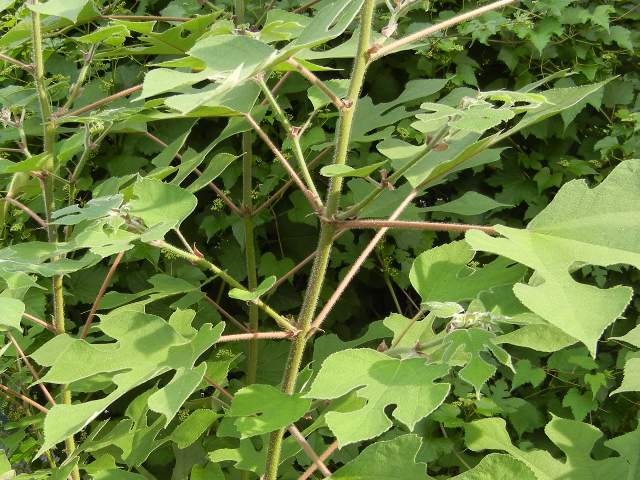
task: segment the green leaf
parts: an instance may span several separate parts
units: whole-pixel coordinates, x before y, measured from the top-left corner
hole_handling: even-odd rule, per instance
[[[211,159],[202,173],[197,179],[186,188],[187,191],[194,193],[205,187],[210,182],[219,177],[225,170],[229,166],[239,157],[228,153],[218,153]]]
[[[21,330],[20,322],[25,309],[25,304],[21,301],[16,299],[3,296],[0,296],[0,331],[6,331],[12,329]]]
[[[32,5],[28,5],[29,9],[44,15],[57,16],[68,20],[73,23],[77,23],[79,20],[86,21],[98,16],[99,14],[92,0],[50,0],[45,3]]]
[[[256,288],[254,291],[250,291],[238,288],[234,288],[229,291],[228,296],[232,298],[244,301],[249,302],[256,300],[261,296],[267,292],[275,284],[276,280],[276,276],[269,276],[262,281]]]
[[[320,174],[326,177],[365,177],[387,164],[387,161],[383,161],[357,168],[346,165],[329,165],[325,166],[320,169]]]
[[[411,434],[399,436],[389,441],[381,441],[368,446],[354,459],[334,472],[331,476],[331,480],[358,480],[385,479],[404,480],[427,479],[432,478],[426,475],[426,465],[415,461],[423,440],[416,435]]]
[[[626,480],[635,480],[640,470],[640,451],[637,447],[640,443],[640,425],[633,431],[625,434],[608,440],[604,442],[605,446],[617,451],[628,464]]]
[[[576,421],[554,417],[545,428],[546,435],[566,455],[566,461],[559,460],[546,451],[540,450],[522,450],[513,445],[506,428],[505,420],[498,418],[490,418],[474,421],[465,425],[465,444],[473,451],[480,451],[488,449],[505,451],[526,465],[534,473],[537,480],[558,480],[572,478],[579,479],[620,478],[625,477],[628,466],[624,459],[617,457],[607,458],[603,460],[594,460],[591,456],[591,452],[596,442],[602,436],[602,432],[593,426]]]
[[[197,201],[194,195],[181,187],[150,178],[141,178],[133,185],[133,199],[129,202],[130,214],[141,219],[148,228],[159,226],[165,232],[180,225],[193,211],[197,205]]]
[[[544,369],[538,367],[534,367],[528,359],[524,359],[522,360],[518,360],[515,365],[515,373],[513,377],[511,389],[515,389],[522,385],[528,383],[535,388],[539,386],[546,378],[546,374]]]
[[[241,438],[245,438],[264,434],[288,426],[300,418],[308,411],[311,401],[307,399],[301,398],[301,394],[287,395],[271,385],[256,384],[240,389],[236,394],[226,415],[230,417],[239,417],[233,423],[241,434]]]
[[[631,358],[626,361],[624,368],[624,376],[620,387],[612,392],[611,395],[627,392],[635,392],[640,391],[640,377],[638,374],[640,367],[640,358]]]
[[[109,215],[115,211],[115,215],[119,215],[118,210],[122,204],[123,200],[123,195],[118,194],[114,195],[94,198],[87,202],[83,208],[78,205],[72,205],[53,212],[50,217],[54,220],[51,223],[58,225],[76,225],[82,221],[98,219]]]
[[[176,371],[172,381],[149,397],[156,399],[151,402],[167,415],[171,415],[178,403],[186,397],[185,392],[176,387],[186,386],[187,393],[193,384],[187,381],[194,375],[201,380],[206,366],[204,362],[194,369],[194,364],[202,353],[215,343],[224,328],[224,323],[219,323],[215,328],[208,324],[203,325],[194,336],[186,338],[160,317],[124,308],[116,310],[110,314],[102,317],[99,326],[103,333],[117,341],[110,343],[90,344],[83,340],[75,339],[65,334],[56,336],[31,355],[34,361],[50,369],[40,381],[57,384],[68,384],[100,374],[109,374],[115,387],[103,397],[72,405],[58,404],[51,408],[44,421],[44,441],[41,446],[42,452],[82,429],[112,403],[137,386],[157,376],[172,370]]]
[[[443,339],[442,361],[455,365],[465,365],[458,373],[459,378],[473,386],[479,399],[481,387],[495,374],[497,369],[494,365],[485,360],[481,354],[485,352],[489,352],[502,363],[513,370],[510,355],[503,349],[493,343],[494,333],[476,328],[454,330]]]
[[[417,257],[412,265],[409,277],[412,285],[420,295],[423,302],[441,301],[439,302],[467,300],[475,298],[480,292],[504,285],[511,285],[522,278],[526,270],[519,266],[512,266],[508,260],[499,258],[480,268],[475,269],[466,265],[474,258],[474,250],[465,241],[457,241],[428,250]]]
[[[637,241],[640,235],[640,212],[636,211],[640,201],[640,188],[637,179],[640,174],[640,160],[630,160],[619,164],[601,184],[590,190],[583,181],[572,181],[562,187],[553,201],[523,230],[501,226],[495,227],[504,238],[492,238],[480,232],[468,232],[466,238],[473,248],[506,256],[534,269],[541,283],[532,285],[516,284],[513,292],[526,307],[569,335],[583,342],[594,356],[598,340],[606,327],[622,314],[631,299],[631,288],[621,286],[605,289],[577,282],[571,277],[570,268],[578,262],[602,266],[624,263],[640,267],[640,246]]]
[[[433,211],[457,214],[458,215],[478,215],[498,208],[511,206],[511,205],[500,203],[486,196],[475,192],[469,191],[464,193],[461,197],[449,202],[421,209],[424,211]]]
[[[452,480],[511,480],[515,479],[522,480],[538,480],[532,471],[522,462],[509,455],[492,453],[484,457],[474,468],[452,478]]]
[[[640,349],[640,324],[626,334],[620,337],[611,337],[611,339],[621,340],[630,344]]]
[[[212,410],[206,409],[197,409],[189,414],[189,416],[175,428],[171,434],[171,440],[175,442],[180,450],[186,448],[195,442],[213,423],[220,415]]]
[[[580,390],[574,387],[570,389],[563,398],[562,406],[570,408],[570,409],[575,420],[582,421],[586,417],[588,413],[597,409],[598,407],[598,402],[593,399],[591,394],[587,392],[581,393]]]
[[[450,385],[446,383],[435,383],[435,380],[447,374],[449,367],[442,364],[426,364],[424,359],[418,358],[398,360],[371,349],[347,349],[333,354],[326,359],[305,397],[317,399],[336,399],[356,389],[358,397],[368,401],[363,408],[348,413],[330,412],[326,415],[327,424],[342,446],[376,437],[390,428],[392,423],[384,412],[385,407],[392,404],[397,405],[392,415],[411,430],[420,419],[432,413],[444,400],[448,394]],[[345,369],[346,364],[351,368]]]
[[[121,46],[130,35],[129,29],[123,24],[117,23],[98,28],[98,29],[86,35],[78,37],[74,37],[75,41],[88,44],[98,44],[102,42],[108,45],[115,46]]]

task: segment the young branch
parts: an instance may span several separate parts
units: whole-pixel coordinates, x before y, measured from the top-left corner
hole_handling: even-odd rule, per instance
[[[250,334],[250,330],[242,323],[234,317],[221,306],[207,295],[203,298],[210,304],[220,313],[228,320],[241,330]]]
[[[498,231],[493,227],[480,225],[436,222],[418,221],[388,220],[361,220],[333,221],[339,230],[354,229],[379,229],[383,228],[390,229],[420,230],[425,231],[452,232],[458,232],[463,233],[470,230],[479,230],[491,235],[496,235]]]
[[[11,389],[4,384],[0,384],[0,390],[12,396],[25,402],[43,413],[48,413],[48,409],[38,403],[32,399],[22,394]]]
[[[327,468],[322,459],[318,456],[302,434],[294,425],[289,425],[288,430],[292,436],[298,443],[306,454],[312,461],[314,465],[318,468],[325,477],[331,477],[331,471]]]
[[[27,313],[22,313],[22,317],[50,331],[55,334],[56,332],[57,334],[56,328],[52,325],[32,315]]]
[[[293,145],[293,151],[304,179],[307,187],[316,199],[320,198],[307,166],[300,142],[300,136],[294,130],[285,113],[282,109],[265,82],[264,78],[258,76],[257,81],[264,95],[282,126],[286,129],[287,135],[291,140]]]
[[[245,114],[245,117],[249,123],[263,141],[270,149],[275,156],[279,160],[294,182],[302,192],[314,211],[318,212],[322,210],[322,203],[319,198],[311,191],[307,187],[292,167],[286,158],[282,153],[275,145],[269,137],[255,121],[250,114]]]
[[[438,32],[466,21],[477,17],[485,13],[514,3],[519,0],[500,0],[490,4],[470,11],[453,17],[449,19],[392,42],[371,52],[368,61],[373,62],[409,44],[425,38]]]
[[[320,3],[321,0],[312,0],[293,10],[292,9],[292,13],[301,13],[319,3]]]
[[[21,210],[35,221],[42,227],[46,229],[47,228],[47,224],[45,220],[41,218],[41,217],[28,207],[12,197],[6,196],[4,199],[5,202],[8,202],[15,206]]]
[[[204,269],[211,271],[214,275],[218,276],[233,288],[246,290],[245,287],[226,272],[197,254],[192,254],[184,250],[180,249],[161,240],[156,240],[149,243],[151,245],[170,253]],[[282,328],[295,334],[299,333],[299,329],[290,322],[285,317],[278,313],[260,299],[251,301],[269,316]]]
[[[260,205],[254,209],[254,216],[257,215],[265,209],[281,198],[284,193],[294,184],[293,180],[287,180],[278,190],[272,194]],[[308,162],[307,166],[310,168],[314,167],[333,147],[328,147],[319,152],[312,160]]]
[[[114,20],[137,21],[154,21],[175,22],[179,22],[183,23],[188,21],[193,20],[193,18],[183,17],[161,16],[156,16],[148,15],[150,16],[127,15],[103,15],[99,18],[107,20]]]
[[[328,315],[366,260],[389,229],[389,227],[382,227],[376,234],[362,252],[353,264],[347,273],[336,288],[329,299],[313,322],[311,328],[311,332],[318,330]],[[390,222],[396,220],[401,214],[411,203],[418,193],[416,190],[412,190],[408,196],[403,201],[395,210],[389,218]]]
[[[94,317],[101,300],[106,292],[107,289],[117,268],[121,261],[125,252],[119,252],[116,256],[113,263],[109,269],[101,285],[97,295],[93,303],[90,311],[84,324],[80,338],[84,340],[88,334]]]
[[[71,117],[80,115],[98,108],[119,99],[130,95],[142,89],[143,84],[139,84],[116,93],[96,101],[88,105],[67,113],[62,110],[59,110],[54,114],[56,117],[63,116]]]
[[[16,351],[24,363],[31,373],[34,380],[34,382],[39,382],[40,378],[38,374],[35,370],[33,366],[11,333],[8,333],[9,340],[13,345]],[[38,383],[38,387],[39,387],[43,394],[52,405],[55,405],[56,403],[49,391],[43,383]]]
[[[223,191],[212,182],[208,182],[207,186],[222,199],[229,209],[239,216],[242,216],[242,211]],[[168,144],[156,136],[149,132],[145,132],[145,136],[164,148],[168,147]],[[196,168],[194,171],[198,176],[202,176],[202,171]],[[180,160],[183,158],[178,152],[175,156],[176,159]]]
[[[83,65],[79,73],[76,81],[69,90],[67,100],[60,110],[62,112],[68,111],[73,105],[82,90],[82,86],[87,78],[93,58],[98,47],[98,44],[93,44],[85,55]]]
[[[338,449],[338,444],[337,440],[330,444],[328,448],[319,456],[319,461],[323,462],[328,459],[333,452]],[[313,463],[297,480],[306,480],[312,476],[314,472],[318,469],[317,463]]]
[[[288,58],[287,63],[293,67],[311,83],[320,89],[331,101],[338,110],[342,110],[344,108],[348,108],[348,105],[341,99],[335,95],[323,81],[319,79],[316,75],[294,59],[295,58]]]
[[[249,333],[226,335],[221,336],[215,343],[219,343],[236,342],[251,340],[270,340],[287,339],[291,338],[296,335],[291,332],[251,332]]]
[[[33,74],[34,68],[34,66],[22,62],[7,55],[0,53],[0,61],[2,61],[13,64],[13,65],[17,66],[22,69],[31,74]]]

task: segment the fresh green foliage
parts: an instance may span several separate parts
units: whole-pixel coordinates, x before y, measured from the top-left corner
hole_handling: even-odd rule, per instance
[[[338,479],[573,480],[609,478],[635,480],[640,470],[640,329],[636,294],[640,279],[640,11],[632,0],[524,0],[507,5],[456,0],[189,1],[181,0],[0,0],[0,333],[0,479],[188,480],[330,478]],[[490,7],[459,22],[454,16],[482,6]]]

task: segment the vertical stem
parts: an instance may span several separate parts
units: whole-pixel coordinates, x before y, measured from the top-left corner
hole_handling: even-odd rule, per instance
[[[248,286],[249,290],[254,290],[257,286],[256,250],[253,217],[252,174],[253,155],[252,150],[252,132],[243,132],[242,137],[243,163],[242,202],[241,208],[245,233],[245,251]],[[256,382],[258,358],[258,342],[256,338],[249,341],[249,350],[246,370],[247,374],[246,383],[251,384]],[[249,330],[257,333],[259,326],[259,313],[257,304],[249,303]],[[234,10],[237,24],[243,24],[245,20],[245,0],[234,0]]]
[[[256,260],[257,254],[256,250],[253,217],[252,178],[252,168],[253,158],[251,141],[252,139],[250,131],[242,134],[242,147],[244,152],[243,161],[243,195],[241,208],[243,213],[243,218],[245,233],[245,251],[248,286],[249,290],[254,290],[257,286],[257,267]],[[258,355],[258,342],[255,338],[249,341],[249,352],[247,362],[247,384],[252,384],[256,382]],[[249,328],[251,332],[257,332],[259,327],[258,306],[253,303],[249,303]]]
[[[46,86],[44,71],[44,59],[42,41],[41,20],[38,12],[31,11],[32,23],[32,37],[34,62],[34,80],[39,103],[43,130],[43,148],[47,157],[44,166],[44,176],[41,180],[45,207],[45,218],[47,222],[47,232],[49,242],[57,242],[58,236],[57,228],[51,221],[51,214],[55,209],[54,182],[56,166],[55,155],[56,126],[52,119],[50,98]],[[57,334],[65,334],[65,329],[63,287],[63,276],[55,275],[52,282],[54,324]],[[72,455],[76,448],[74,439],[72,435],[65,440],[66,452],[68,456]],[[63,404],[72,404],[71,393],[66,386],[62,386]],[[80,480],[80,474],[77,465],[71,472],[72,480]],[[32,5],[36,5],[39,0],[31,0]]]
[[[282,383],[283,393],[293,394],[304,351],[328,266],[336,228],[333,224],[324,222],[321,226],[317,250],[309,282],[299,316],[298,323],[301,333],[294,339],[290,352]],[[342,115],[338,125],[334,164],[341,165],[346,164],[354,114],[363,83],[367,65],[375,0],[365,0],[361,13],[360,30],[358,44],[347,99],[347,106],[342,111]],[[285,428],[272,432],[268,448],[265,472],[265,480],[276,480],[280,461],[283,436]],[[331,218],[336,214],[339,203],[343,178],[333,177],[330,182],[325,211],[325,217]]]

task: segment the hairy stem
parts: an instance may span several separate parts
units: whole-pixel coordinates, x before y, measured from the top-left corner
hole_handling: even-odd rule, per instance
[[[299,316],[298,323],[302,333],[294,339],[290,352],[282,383],[283,393],[293,394],[307,340],[307,334],[310,330],[325,277],[335,234],[335,226],[327,223],[322,223],[313,267]],[[361,13],[359,40],[348,92],[348,108],[344,108],[339,122],[333,163],[337,165],[346,164],[354,114],[358,98],[362,88],[367,65],[367,53],[370,43],[372,22],[375,0],[365,0]],[[283,437],[285,429],[280,429],[271,433],[269,442],[265,472],[265,480],[276,480],[280,461]],[[343,178],[333,177],[329,186],[325,211],[325,217],[330,218],[336,213],[339,203]]]
[[[47,158],[44,165],[44,171],[40,179],[43,192],[48,239],[52,244],[58,241],[57,227],[51,221],[51,214],[55,210],[54,179],[57,165],[55,159],[56,126],[52,118],[51,101],[47,89],[44,72],[44,60],[42,40],[41,20],[38,12],[31,10],[32,28],[33,58],[34,67],[33,74],[40,109],[43,132],[43,148]],[[52,282],[54,325],[58,336],[66,332],[65,323],[63,287],[63,275],[54,275]],[[69,457],[74,453],[76,446],[72,435],[65,440],[66,452]],[[72,403],[71,393],[64,384],[62,390],[63,403],[68,405]],[[78,466],[74,466],[71,475],[73,480],[80,480],[80,474]],[[31,0],[33,5],[37,4],[39,0]]]

